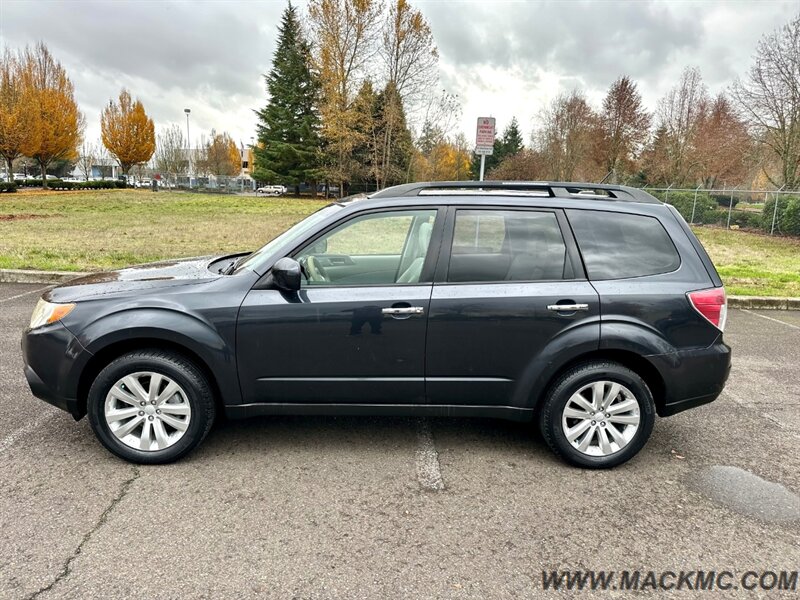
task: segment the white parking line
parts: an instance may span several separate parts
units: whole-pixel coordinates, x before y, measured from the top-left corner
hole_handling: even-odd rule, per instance
[[[0,299],[0,303],[6,302],[32,294],[42,292],[51,288],[53,286],[47,286],[42,288],[41,288],[24,292],[8,298]]]
[[[767,316],[763,315],[753,312],[749,309],[742,309],[743,311],[758,317],[782,324],[791,328],[800,330],[800,326],[792,324]]]
[[[429,422],[426,418],[420,418],[417,422],[417,429],[418,447],[416,453],[416,468],[418,481],[422,487],[428,490],[437,491],[445,489],[445,485],[441,475],[438,457],[438,453],[435,446]]]
[[[51,413],[34,420],[25,425],[0,440],[0,453],[2,453],[11,447],[22,437],[26,435],[56,416],[55,413]]]

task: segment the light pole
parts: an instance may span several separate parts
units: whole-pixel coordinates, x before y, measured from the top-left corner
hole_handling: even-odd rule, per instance
[[[250,179],[250,185],[252,190],[256,190],[256,184],[255,180],[253,176],[254,170],[254,160],[255,156],[254,154],[255,140],[254,136],[250,136],[250,145],[247,157],[248,159],[248,172]]]
[[[189,188],[191,189],[192,185],[191,172],[191,159],[190,138],[189,121],[189,117],[191,109],[185,107],[184,111],[186,115],[187,131],[187,159],[188,181]]]

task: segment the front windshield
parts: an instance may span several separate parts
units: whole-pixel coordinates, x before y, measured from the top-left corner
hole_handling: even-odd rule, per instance
[[[265,245],[242,260],[238,265],[235,272],[245,268],[249,268],[255,270],[256,266],[279,247],[301,237],[304,234],[333,213],[341,209],[341,205],[335,204],[331,204],[313,213],[309,216],[296,224],[269,242]]]

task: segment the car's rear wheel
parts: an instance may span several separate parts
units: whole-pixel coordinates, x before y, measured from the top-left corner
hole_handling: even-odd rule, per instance
[[[98,375],[90,388],[87,405],[91,427],[102,444],[114,454],[132,462],[147,464],[158,464],[174,461],[191,451],[205,438],[213,423],[215,415],[214,397],[207,379],[193,363],[178,354],[154,350],[142,350],[123,355],[108,364]]]
[[[579,365],[562,375],[551,388],[544,401],[540,423],[543,436],[553,451],[574,465],[591,468],[610,468],[626,462],[642,448],[651,434],[655,418],[655,408],[651,392],[643,379],[632,370],[614,362],[594,361]]]

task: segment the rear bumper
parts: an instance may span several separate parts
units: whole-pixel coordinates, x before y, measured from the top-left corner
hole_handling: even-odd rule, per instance
[[[673,415],[679,412],[714,401],[721,393],[729,376],[731,363],[731,348],[719,340],[708,348],[687,350],[661,355],[652,355],[647,357],[659,371],[665,384],[664,400],[657,406],[657,413],[663,417]]]
[[[60,322],[32,330],[25,330],[21,342],[24,364],[24,373],[33,395],[69,413],[77,420],[85,415],[78,398],[78,388],[80,373],[91,355],[69,331]]]

